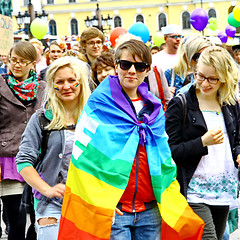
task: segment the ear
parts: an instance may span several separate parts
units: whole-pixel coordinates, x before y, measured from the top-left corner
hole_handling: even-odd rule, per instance
[[[33,67],[32,68],[34,71],[36,66],[36,61],[35,61],[33,62],[32,63]]]
[[[118,73],[118,64],[117,63],[113,64],[115,65],[115,69],[117,75]]]

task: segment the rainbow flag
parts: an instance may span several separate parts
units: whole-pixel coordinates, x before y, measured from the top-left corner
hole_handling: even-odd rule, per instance
[[[144,101],[151,101],[153,108],[153,114],[144,116],[143,123],[139,123],[122,89],[117,77],[109,76],[98,87],[93,93],[86,104],[76,127],[75,144],[69,169],[61,216],[58,240],[74,239],[95,240],[105,240],[110,239],[112,220],[115,208],[127,185],[138,144],[145,144],[148,157],[150,174],[154,193],[163,221],[161,239],[183,239],[196,240],[201,239],[204,223],[192,210],[187,203],[185,198],[180,193],[179,185],[176,179],[176,166],[172,159],[165,132],[165,115],[160,102],[149,92],[146,84],[144,82],[137,88]]]

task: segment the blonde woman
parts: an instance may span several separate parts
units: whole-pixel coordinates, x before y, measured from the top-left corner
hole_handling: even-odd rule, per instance
[[[42,139],[41,129],[38,114],[35,113],[30,120],[22,137],[21,145],[16,159],[18,170],[28,184],[34,188],[34,200],[36,219],[36,227],[39,240],[44,239],[49,239],[53,240],[57,239],[60,215],[66,180],[68,170],[68,166],[71,156],[74,137],[74,132],[75,126],[85,104],[90,94],[90,90],[88,84],[88,71],[87,63],[81,61],[73,57],[63,57],[53,62],[47,72],[46,78],[47,78],[46,100],[42,110],[42,115],[50,122],[45,128],[50,131],[46,152],[42,160],[35,169],[34,167],[38,157]]]
[[[239,77],[238,69],[232,57],[225,48],[213,46],[208,48],[203,51],[199,59],[195,76],[196,81],[185,95],[187,100],[185,108],[188,111],[184,117],[183,105],[178,97],[173,98],[170,102],[166,114],[166,131],[169,137],[168,141],[171,149],[173,158],[177,165],[177,177],[181,186],[181,190],[192,208],[205,222],[205,226],[202,239],[222,239],[228,217],[229,205],[235,201],[237,196],[237,167],[240,162],[239,107],[236,96],[238,88],[237,86]],[[183,120],[186,115],[186,121]]]
[[[179,89],[180,89],[189,83],[193,83],[194,79],[193,73],[195,72],[196,66],[198,59],[199,58],[202,51],[206,48],[213,45],[206,37],[198,36],[187,36],[182,40],[178,49],[178,53],[179,59],[175,67],[168,69],[164,72],[167,80],[170,92],[175,96]]]

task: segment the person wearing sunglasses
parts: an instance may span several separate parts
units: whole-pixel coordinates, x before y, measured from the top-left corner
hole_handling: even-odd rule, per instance
[[[181,39],[183,38],[182,34],[182,30],[179,26],[175,24],[170,24],[172,25],[167,25],[166,27],[162,27],[162,32],[164,35],[164,39],[166,44],[164,49],[161,51],[153,55],[152,64],[152,66],[157,66],[157,68],[162,68],[163,71],[173,67],[177,64],[178,59],[178,55],[177,51],[179,47]]]
[[[115,65],[117,76],[110,75],[94,90],[84,108],[76,128],[79,129],[73,149],[72,163],[77,165],[81,171],[71,168],[68,173],[68,179],[79,179],[78,184],[82,190],[78,198],[91,199],[91,203],[79,201],[78,213],[81,217],[77,221],[73,217],[71,221],[76,221],[78,226],[83,226],[81,231],[74,231],[79,233],[78,238],[84,239],[86,232],[91,236],[103,239],[133,239],[160,240],[160,234],[161,218],[154,189],[161,188],[161,180],[154,182],[156,188],[153,187],[150,171],[159,174],[161,163],[165,164],[165,158],[170,152],[164,128],[165,116],[161,103],[148,89],[148,85],[143,81],[149,72],[152,58],[150,50],[142,41],[131,39],[119,45],[115,53]],[[59,239],[65,239],[64,233],[73,232],[76,224],[68,225],[65,219],[71,211],[68,207],[75,205],[73,198],[66,197],[63,206],[64,210]],[[91,171],[91,178],[95,179],[93,186],[89,186],[88,181],[80,176],[89,168],[98,170]],[[83,139],[83,134],[89,142],[84,148],[79,149]],[[168,171],[165,176],[167,180],[175,170],[168,165]],[[68,189],[74,189],[74,181],[70,181],[66,183]],[[101,209],[100,205],[104,206],[102,218],[94,209]],[[104,233],[96,229],[100,226],[105,229]],[[91,214],[85,214],[90,207]],[[93,188],[102,194],[96,193]],[[87,128],[85,132],[84,125]],[[161,144],[161,152],[159,150]]]
[[[178,61],[176,65],[172,68],[170,68],[165,71],[165,75],[167,80],[170,92],[175,96],[179,91],[183,92],[189,89],[189,88],[194,81],[194,74],[196,67],[196,65],[202,51],[206,48],[213,45],[207,38],[199,36],[187,36],[182,40],[180,45],[178,49]],[[181,89],[186,85],[188,86],[183,89]]]
[[[0,77],[0,113],[0,163],[1,183],[0,181],[1,196],[6,215],[10,225],[8,237],[9,240],[13,240],[17,239],[21,240],[25,240],[26,213],[19,210],[24,186],[24,180],[17,171],[15,160],[19,147],[21,139],[21,136],[31,116],[41,105],[42,98],[44,93],[45,83],[38,80],[35,70],[36,61],[37,57],[37,53],[33,45],[29,42],[18,41],[9,51],[9,69],[8,73]],[[26,239],[35,239],[33,235]],[[34,235],[34,224],[32,229]]]
[[[239,74],[237,65],[227,50],[218,46],[210,46],[203,51],[198,59],[197,68],[195,75],[195,82],[185,94],[186,98],[186,103],[182,104],[179,97],[175,97],[170,101],[166,114],[166,131],[169,137],[168,141],[171,149],[173,158],[177,165],[177,177],[181,187],[181,191],[196,214],[197,214],[204,220],[205,225],[202,239],[222,239],[225,229],[230,205],[236,204],[238,188],[237,169],[240,162],[240,138],[239,131],[240,111],[237,99],[237,95]]]

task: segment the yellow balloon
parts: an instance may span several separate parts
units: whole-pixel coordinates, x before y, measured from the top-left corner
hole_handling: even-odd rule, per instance
[[[238,5],[234,7],[233,12],[233,16],[236,21],[240,21],[240,5]]]

